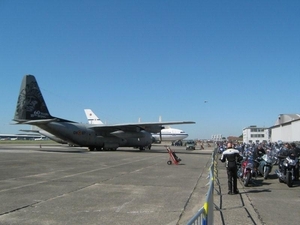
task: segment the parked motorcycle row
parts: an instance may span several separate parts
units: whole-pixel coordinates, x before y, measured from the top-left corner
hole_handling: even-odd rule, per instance
[[[296,176],[296,170],[299,170],[299,156],[295,157],[291,157],[289,156],[285,157],[281,157],[282,151],[286,151],[282,145],[273,145],[264,147],[266,154],[263,155],[254,159],[254,151],[257,146],[253,144],[254,145],[242,145],[234,147],[239,150],[241,155],[243,156],[243,160],[238,164],[238,169],[237,173],[238,177],[243,183],[245,187],[255,183],[255,180],[259,177],[263,177],[263,179],[268,179],[273,169],[273,165],[278,165],[278,169],[274,171],[277,176],[280,183],[286,183],[288,187],[292,187],[296,179],[298,179]],[[218,149],[218,153],[220,154],[227,149],[223,145],[219,145]]]

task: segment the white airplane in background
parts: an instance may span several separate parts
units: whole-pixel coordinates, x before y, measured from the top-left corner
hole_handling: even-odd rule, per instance
[[[188,135],[188,134],[182,130],[174,128],[169,127],[167,128],[162,129],[160,133],[157,133],[153,134],[152,132],[152,136],[154,140],[154,142],[159,143],[161,143],[161,141],[176,141],[184,139],[189,136]],[[161,115],[159,118],[159,122],[161,122]]]
[[[182,130],[174,128],[163,128],[160,133],[152,134],[152,136],[155,140],[155,142],[166,141],[175,141],[184,139],[188,137],[188,134]]]
[[[94,113],[91,109],[84,109],[86,116],[88,120],[88,123],[91,124],[103,124],[103,123]]]
[[[188,137],[188,134],[182,130],[174,128],[169,128],[171,127],[162,129],[160,133],[152,133],[153,140],[154,142],[169,141],[174,141],[181,140]],[[103,123],[91,109],[84,109],[89,124],[103,124]]]

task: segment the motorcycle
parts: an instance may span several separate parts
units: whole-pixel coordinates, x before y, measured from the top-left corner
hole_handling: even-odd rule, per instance
[[[287,156],[282,163],[282,165],[279,165],[279,170],[274,171],[277,175],[280,183],[286,183],[288,187],[292,187],[293,183],[295,179],[295,170],[298,169],[298,158],[294,157],[292,158],[289,156]]]
[[[274,161],[273,165],[278,165],[280,160],[278,157],[278,156],[282,149],[282,147],[273,147],[271,152],[271,156],[272,156]]]
[[[240,167],[238,169],[238,176],[243,182],[244,186],[246,186],[247,187],[251,181],[253,177],[253,174],[255,174],[253,167],[253,157],[251,156],[247,156],[241,163]]]
[[[272,169],[274,162],[274,161],[271,155],[269,154],[264,154],[261,158],[256,161],[259,163],[258,166],[257,171],[259,175],[263,176],[264,179],[267,179],[269,174],[272,170]]]
[[[224,153],[222,152],[226,150],[224,146],[220,146],[218,149],[218,153],[220,154]]]

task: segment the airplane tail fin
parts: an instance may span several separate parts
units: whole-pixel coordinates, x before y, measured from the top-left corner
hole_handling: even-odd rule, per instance
[[[103,124],[103,123],[96,115],[91,109],[84,109],[86,116],[88,120],[88,123],[91,124]]]
[[[20,123],[28,121],[37,120],[42,120],[51,119],[53,118],[50,114],[47,107],[35,77],[32,75],[25,75],[23,78],[21,85],[19,94],[15,113],[14,117],[14,121],[16,121]]]
[[[159,116],[159,122],[162,122],[162,116]],[[167,129],[172,128],[168,125],[163,128]]]

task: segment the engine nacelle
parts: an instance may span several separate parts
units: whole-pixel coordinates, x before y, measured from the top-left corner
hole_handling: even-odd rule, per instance
[[[125,144],[121,146],[124,147],[143,147],[148,146],[152,144],[152,137],[151,133],[145,131],[141,131],[139,136],[141,137],[136,137],[126,138],[126,143],[123,143]]]

